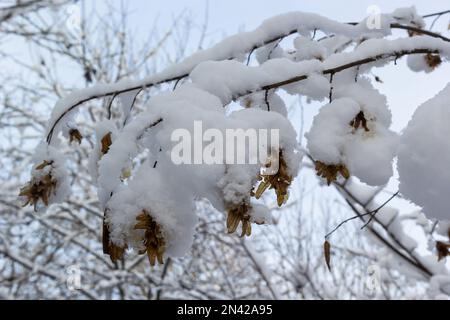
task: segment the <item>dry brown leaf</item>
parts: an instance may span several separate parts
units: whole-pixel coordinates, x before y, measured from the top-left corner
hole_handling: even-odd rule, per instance
[[[370,131],[368,127],[367,126],[367,120],[363,111],[360,111],[352,121],[350,122],[350,126],[356,130],[360,128],[360,127],[364,128],[365,131],[368,132]]]
[[[107,154],[112,143],[112,133],[110,132],[104,136],[101,140],[101,151],[102,155],[103,155]]]
[[[69,132],[69,142],[71,143],[75,141],[79,144],[81,144],[83,137],[78,129],[71,129]]]
[[[261,182],[258,187],[256,191],[251,193],[258,200],[267,189],[274,189],[277,197],[277,203],[280,208],[288,199],[288,189],[292,181],[292,176],[288,175],[288,170],[286,162],[283,157],[282,151],[280,151],[279,156],[279,167],[277,173],[272,175],[260,175]],[[270,167],[269,163],[266,167]]]
[[[229,234],[234,233],[237,229],[240,223],[242,223],[242,228],[241,237],[247,236],[251,236],[251,225],[249,212],[251,208],[248,204],[244,203],[240,205],[235,205],[228,209],[227,224],[227,230]]]
[[[331,259],[331,246],[329,242],[330,241],[325,240],[324,245],[324,255],[327,266],[330,272],[331,272],[331,263],[330,265]]]
[[[442,62],[442,60],[439,54],[433,54],[429,53],[425,55],[425,59],[428,66],[433,70],[437,68]]]
[[[436,244],[436,248],[438,255],[438,261],[440,261],[449,256],[450,256],[450,244],[439,241],[437,241]]]
[[[139,254],[143,254],[147,253],[148,259],[151,266],[155,266],[157,260],[159,264],[164,264],[163,258],[166,244],[164,239],[162,227],[152,218],[148,211],[144,210],[142,212],[136,219],[138,221],[134,228],[134,229],[139,230],[145,230],[143,242],[145,249],[140,251]]]
[[[52,173],[50,168],[50,172],[42,176],[38,179],[34,178],[21,188],[19,193],[19,197],[24,197],[26,201],[23,206],[31,205],[34,206],[34,210],[37,211],[37,205],[41,200],[45,206],[49,206],[49,201],[57,186],[57,180],[53,178]],[[35,170],[42,170],[48,166],[51,166],[53,162],[51,161],[45,161],[37,166],[36,166]]]
[[[329,165],[325,164],[320,161],[316,161],[315,163],[315,167],[317,175],[327,180],[327,184],[329,185],[333,182],[337,180],[339,174],[340,175],[346,179],[350,179],[350,173],[348,169],[345,165],[341,164],[335,165]]]

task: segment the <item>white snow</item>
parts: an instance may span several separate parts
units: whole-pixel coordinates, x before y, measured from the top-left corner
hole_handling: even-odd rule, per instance
[[[450,172],[448,168],[450,161],[450,145],[449,141],[450,131],[450,84],[437,95],[418,107],[401,137],[398,158],[398,167],[401,193],[416,204],[422,207],[425,214],[431,219],[450,220],[450,199],[448,195],[450,188]]]
[[[188,75],[200,63],[208,61],[221,61],[239,57],[255,48],[269,44],[279,38],[296,32],[304,36],[309,36],[311,31],[320,30],[327,34],[338,34],[339,38],[330,41],[334,43],[344,37],[354,40],[386,36],[391,33],[389,23],[397,21],[393,15],[385,14],[381,16],[381,28],[372,30],[368,28],[365,20],[356,25],[351,25],[334,21],[316,14],[300,12],[293,12],[277,16],[267,20],[254,30],[249,32],[242,32],[236,35],[228,37],[209,49],[199,51],[179,63],[175,64],[156,74],[140,80],[126,80],[113,84],[99,84],[89,88],[73,92],[56,104],[48,123],[48,133],[57,121],[64,122],[72,111],[76,112],[78,105],[95,97],[112,96],[115,92],[124,91],[134,91],[142,88]],[[418,24],[417,16],[414,7],[395,12],[404,23]],[[389,44],[387,40],[378,39],[384,43],[364,41],[362,46],[372,54],[376,52],[383,53]],[[418,41],[414,41],[416,46],[422,43],[424,47],[430,47],[430,41],[437,40],[426,37],[413,37]],[[61,130],[61,124],[56,126],[55,135]],[[437,46],[442,48],[442,43]],[[450,51],[447,44],[447,51]]]
[[[60,202],[68,191],[68,177],[64,167],[64,159],[56,149],[61,132],[66,138],[75,121],[79,105],[95,98],[114,97],[120,100],[124,119],[130,120],[118,129],[113,121],[104,121],[96,125],[96,142],[89,161],[90,172],[98,186],[98,195],[102,210],[107,209],[112,241],[118,245],[126,244],[135,249],[142,249],[142,230],[135,230],[136,217],[145,210],[161,225],[167,244],[166,255],[181,256],[187,252],[193,240],[197,219],[194,209],[197,199],[206,200],[219,210],[224,212],[230,205],[251,204],[251,222],[270,223],[272,219],[267,208],[249,200],[263,164],[227,164],[226,152],[211,164],[195,158],[208,141],[194,144],[186,156],[192,163],[174,163],[172,153],[176,144],[172,138],[177,129],[194,138],[209,128],[224,136],[229,129],[279,129],[280,147],[290,175],[296,177],[301,160],[295,129],[287,118],[286,106],[278,89],[269,87],[280,82],[279,88],[292,95],[300,95],[314,101],[333,100],[320,108],[306,137],[308,150],[314,159],[330,165],[345,165],[353,176],[371,186],[384,186],[393,175],[392,163],[398,151],[399,136],[391,130],[391,114],[385,97],[374,88],[366,76],[372,68],[386,65],[401,55],[424,49],[439,52],[444,61],[450,59],[450,43],[427,35],[396,39],[383,38],[391,34],[390,24],[396,22],[423,28],[424,23],[412,7],[381,15],[381,28],[370,30],[365,20],[355,25],[341,23],[310,13],[295,12],[277,16],[264,22],[257,29],[229,37],[209,49],[200,51],[160,72],[141,80],[127,80],[111,85],[102,84],[72,93],[56,104],[48,123],[47,134],[53,133],[50,146],[41,145],[38,149],[36,163],[50,160],[54,163],[39,172],[33,170],[31,179],[39,179],[40,175],[51,173],[58,181],[57,191],[50,201]],[[450,113],[450,84],[442,93],[419,108],[401,138],[398,166],[402,194],[421,206],[429,218],[449,220],[447,193],[450,188],[450,146],[448,142]],[[384,207],[377,218],[406,250],[415,251],[417,241],[405,233],[400,216],[395,209]],[[144,111],[130,118],[132,103],[141,88],[185,78],[189,79],[172,91],[164,92],[152,97]],[[408,65],[415,71],[430,71],[422,53],[408,58]],[[100,155],[101,139],[110,131],[112,135],[112,144],[107,154]],[[280,38],[294,33],[293,50],[287,51],[277,42]],[[376,189],[367,187],[356,195],[364,200],[371,201]],[[317,30],[332,36],[316,42],[312,35]],[[134,165],[134,174],[123,182],[122,172]],[[242,108],[229,112],[225,106],[237,100]],[[143,161],[138,164],[133,161],[144,153]],[[265,149],[274,150],[275,146],[265,144]],[[438,267],[425,259],[430,267]]]
[[[314,159],[329,165],[336,165],[343,164],[349,169],[350,173],[369,185],[384,185],[392,175],[392,163],[396,150],[397,139],[396,134],[388,129],[391,121],[391,115],[387,107],[385,98],[374,89],[369,87],[367,83],[363,85],[356,83],[341,86],[336,89],[336,98],[333,102],[322,107],[314,119],[311,129],[306,135],[308,149]],[[359,129],[352,128],[351,123],[361,111],[367,121],[367,130],[360,125]]]

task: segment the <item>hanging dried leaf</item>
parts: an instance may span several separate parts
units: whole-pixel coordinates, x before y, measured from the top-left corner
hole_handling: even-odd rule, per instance
[[[330,265],[331,259],[331,247],[330,243],[326,240],[325,239],[324,246],[324,255],[327,266],[330,272],[331,272],[331,263]]]
[[[124,252],[125,254],[126,247],[120,247],[112,243],[110,243],[109,252],[110,258],[113,263],[115,263],[119,261],[123,261],[124,257]]]
[[[31,205],[34,206],[34,210],[37,211],[37,205],[41,200],[45,206],[49,206],[49,201],[53,193],[55,192],[57,184],[57,180],[52,176],[51,168],[48,173],[42,176],[37,179],[34,178],[29,182],[22,188],[20,190],[19,196],[25,198],[26,200],[23,206]],[[36,166],[35,170],[42,170],[48,166],[50,166],[54,163],[51,161],[45,161],[37,166]]]
[[[277,203],[280,208],[288,199],[288,189],[292,181],[292,177],[288,174],[288,170],[286,162],[283,157],[282,151],[280,151],[279,156],[279,168],[277,174],[267,175],[260,175],[260,180],[262,180],[255,192],[252,192],[252,195],[258,200],[267,189],[274,189],[277,196]],[[270,167],[270,164],[267,166]]]
[[[101,140],[101,151],[102,155],[103,155],[107,154],[112,143],[112,133],[110,132],[104,136]]]
[[[251,225],[249,212],[251,208],[248,204],[244,203],[237,206],[233,206],[228,210],[227,223],[227,229],[229,234],[234,233],[237,229],[240,223],[242,223],[242,228],[241,237],[247,236],[251,236]]]
[[[81,144],[83,137],[78,129],[71,129],[69,132],[69,142],[71,143],[75,141],[79,144]]]
[[[151,216],[146,210],[141,211],[143,212],[135,219],[139,222],[135,225],[134,229],[139,230],[145,230],[143,242],[145,249],[139,252],[139,254],[143,254],[147,253],[148,258],[151,266],[155,266],[157,260],[159,264],[164,264],[163,258],[165,250],[165,240],[163,234],[162,228]]]
[[[429,53],[425,55],[425,59],[428,66],[433,70],[437,68],[442,62],[442,60],[439,54],[433,54]]]
[[[365,131],[368,132],[370,131],[368,127],[367,126],[367,120],[363,111],[360,111],[356,116],[350,123],[350,126],[354,129],[356,130],[360,128],[360,127],[364,128]]]
[[[53,161],[50,161],[44,160],[42,163],[35,167],[36,170],[42,170],[46,167],[53,164]]]
[[[436,248],[438,255],[438,261],[440,261],[448,256],[450,256],[450,243],[446,243],[439,241],[437,241],[436,244]]]
[[[315,161],[315,167],[317,175],[327,180],[327,184],[329,185],[333,182],[337,180],[339,173],[343,178],[348,179],[350,178],[350,173],[348,169],[345,165],[341,164],[337,165],[327,165],[319,161]]]

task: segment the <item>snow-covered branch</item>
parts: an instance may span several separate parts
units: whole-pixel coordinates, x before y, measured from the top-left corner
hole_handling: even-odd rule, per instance
[[[449,42],[450,39],[438,34],[418,28],[424,25],[423,19],[416,15],[410,15],[408,20],[401,11],[396,11],[390,15],[384,15],[381,22],[382,28],[370,30],[367,26],[367,20],[357,24],[340,23],[316,14],[297,12],[277,16],[266,21],[254,31],[243,33],[227,38],[209,49],[200,51],[178,63],[156,74],[141,80],[131,81],[125,81],[121,83],[106,85],[100,85],[80,91],[76,91],[58,102],[55,107],[48,125],[47,143],[50,143],[56,126],[66,116],[75,109],[89,101],[107,96],[115,97],[124,93],[133,92],[137,95],[142,89],[169,82],[178,81],[189,76],[193,69],[201,63],[208,61],[219,61],[236,59],[247,53],[252,54],[255,50],[279,41],[288,36],[296,33],[305,34],[319,30],[326,34],[342,36],[351,41],[358,41],[362,38],[369,38],[389,35],[392,28],[403,29],[419,34],[423,34]],[[396,21],[404,22],[400,24]]]

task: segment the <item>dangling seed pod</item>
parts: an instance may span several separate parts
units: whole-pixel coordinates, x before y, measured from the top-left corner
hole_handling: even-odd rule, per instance
[[[79,144],[81,144],[83,137],[78,129],[71,129],[69,132],[69,142],[71,143],[75,141]]]
[[[425,55],[425,60],[427,64],[431,69],[431,70],[435,70],[438,66],[439,67],[442,62],[442,60],[439,54],[435,54],[429,53]]]
[[[438,261],[440,261],[444,259],[448,256],[450,256],[450,243],[440,242],[442,241],[437,241],[436,244],[436,248],[438,255]]]
[[[38,178],[33,177],[31,181],[26,184],[20,191],[19,196],[24,197],[26,201],[23,206],[31,205],[34,206],[34,210],[37,211],[37,206],[40,200],[45,206],[49,206],[49,200],[54,193],[57,185],[57,181],[52,175],[52,167],[53,161],[45,161],[37,166],[34,170],[41,171],[45,169],[48,170],[48,173]]]
[[[283,157],[282,151],[280,151],[279,156],[279,167],[278,172],[272,175],[268,174],[268,175],[260,174],[260,180],[262,180],[257,189],[253,194],[258,200],[267,189],[274,189],[277,196],[277,203],[280,208],[288,199],[288,188],[292,181],[292,176],[288,175],[288,170],[286,162]]]
[[[348,179],[350,178],[350,173],[346,166],[342,164],[334,165],[328,165],[318,161],[315,162],[315,167],[317,175],[327,180],[327,184],[329,185],[333,182],[337,180],[339,173],[343,178]]]
[[[243,204],[231,206],[228,211],[227,222],[227,230],[229,234],[234,233],[237,229],[240,223],[242,223],[242,228],[241,237],[247,236],[251,236],[251,225],[249,212],[251,208],[248,204],[244,202]]]
[[[350,123],[350,126],[355,130],[356,130],[362,127],[366,132],[368,132],[370,131],[367,125],[367,120],[363,111],[360,111],[356,116]]]
[[[139,254],[143,254],[147,253],[148,258],[151,266],[155,266],[157,260],[159,264],[164,264],[163,258],[166,244],[164,239],[162,227],[156,222],[146,210],[141,211],[143,212],[135,219],[139,222],[134,227],[135,230],[145,230],[143,242],[145,249],[140,251]]]
[[[103,222],[102,239],[103,249],[103,253],[109,255],[112,262],[115,263],[120,260],[122,261],[124,258],[124,254],[128,246],[126,245],[122,247],[118,246],[111,242],[110,237],[110,231],[107,222],[106,223],[107,210],[105,210],[104,215]]]

